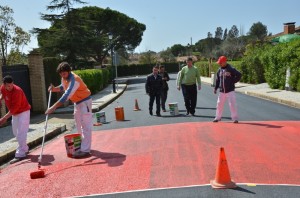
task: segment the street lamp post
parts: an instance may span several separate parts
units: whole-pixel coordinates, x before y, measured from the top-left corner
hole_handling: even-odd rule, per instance
[[[115,65],[115,77],[113,81],[113,93],[116,93],[116,88],[117,72],[117,65],[115,64],[114,63],[114,52],[112,44],[113,35],[110,33],[108,35],[110,41],[111,55],[111,61],[112,67]]]

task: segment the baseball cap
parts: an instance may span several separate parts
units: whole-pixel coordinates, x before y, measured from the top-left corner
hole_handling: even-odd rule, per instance
[[[226,62],[227,62],[227,58],[224,56],[220,56],[217,62],[219,64]]]

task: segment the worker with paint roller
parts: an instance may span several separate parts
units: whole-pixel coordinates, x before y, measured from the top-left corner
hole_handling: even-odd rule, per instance
[[[58,92],[64,91],[64,93],[60,99],[45,112],[45,114],[50,114],[54,112],[56,108],[63,105],[64,101],[71,100],[74,104],[74,117],[76,124],[77,129],[81,136],[82,141],[81,142],[81,146],[80,150],[75,153],[73,157],[76,158],[88,157],[90,155],[92,136],[92,100],[90,91],[80,77],[71,71],[70,65],[66,62],[62,62],[57,66],[57,71],[61,77],[61,84],[55,87],[51,84],[47,91]]]
[[[18,142],[18,146],[16,150],[14,159],[10,161],[10,165],[11,164],[18,162],[24,159],[26,159],[28,151],[27,138],[27,134],[29,129],[30,117],[30,111],[31,107],[22,89],[18,86],[14,84],[12,77],[8,75],[3,78],[3,83],[0,88],[1,95],[0,96],[0,100],[4,99],[8,111],[0,120],[0,125],[2,125],[6,122],[8,118],[12,117],[12,130]]]

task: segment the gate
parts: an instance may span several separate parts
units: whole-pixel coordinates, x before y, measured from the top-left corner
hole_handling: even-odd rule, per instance
[[[7,74],[8,75],[12,76],[14,83],[15,84],[21,88],[24,92],[30,105],[32,106],[32,99],[30,83],[29,70],[28,65],[14,65],[10,66],[2,66],[2,70],[3,76],[4,78]],[[38,83],[40,82],[36,82],[34,83]]]

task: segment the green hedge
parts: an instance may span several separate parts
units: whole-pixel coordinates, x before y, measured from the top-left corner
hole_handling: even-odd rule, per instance
[[[300,40],[296,40],[288,43],[281,43],[274,45],[270,44],[258,45],[249,45],[246,50],[245,55],[242,59],[242,65],[243,81],[250,83],[258,83],[267,82],[270,87],[274,89],[285,89],[286,76],[286,72],[287,68],[290,68],[291,74],[289,81],[289,84],[292,90],[300,91]]]
[[[209,62],[207,61],[198,61],[200,62],[195,62],[194,65],[199,68],[200,74],[201,76],[210,77],[209,70]],[[238,70],[240,71],[241,69],[241,61],[229,61],[227,62]],[[219,67],[219,65],[215,62],[217,61],[213,61],[212,63],[211,72],[217,73],[216,72],[218,71]]]
[[[44,58],[43,60],[44,70],[45,80],[45,84],[46,90],[45,90],[47,98],[49,97],[48,87],[52,84],[55,86],[61,84],[61,79],[59,75],[57,74],[56,70],[58,65],[61,61],[59,59],[55,58]],[[54,93],[53,95],[52,93],[51,104],[52,104],[56,102],[61,96],[63,94],[59,93]]]
[[[230,64],[242,73],[242,77],[241,82],[250,83],[254,84],[259,83],[267,82],[271,88],[284,89],[285,87],[286,72],[287,68],[291,68],[291,76],[289,80],[289,84],[293,90],[300,91],[300,40],[296,40],[291,42],[274,45],[268,44],[252,44],[248,45],[245,54],[241,61],[227,61]],[[89,70],[80,70],[74,72],[81,76],[93,93],[94,93],[102,89],[109,81],[115,77],[115,67],[108,67],[108,69],[96,70],[93,69]],[[118,72],[118,77],[145,75],[152,73],[153,64],[143,64],[139,65],[123,65],[117,66]],[[46,87],[51,83],[60,83],[59,75],[56,74],[56,68],[59,62],[61,62],[56,59],[47,58],[49,59],[44,59],[46,82]],[[208,65],[208,61],[200,61],[195,63],[199,70],[202,76],[210,77]],[[169,73],[177,72],[179,71],[179,67],[178,63],[165,63],[164,66]],[[216,72],[220,66],[213,61],[211,71]]]
[[[263,52],[268,48],[268,46],[254,47],[249,46],[247,55],[245,55],[242,59],[241,63],[242,67],[241,66],[241,71],[243,75],[241,81],[244,82],[254,84],[262,83],[266,82],[265,75],[265,68],[261,60]]]
[[[108,84],[110,77],[110,71],[107,69],[88,69],[84,70],[74,70],[73,72],[79,75],[86,84],[93,94],[94,94],[103,89]],[[61,83],[61,79],[59,75],[56,71],[57,66],[62,61],[56,58],[44,58],[43,60],[44,68],[45,80],[46,88],[49,88],[48,87],[51,83],[56,86],[60,84]],[[58,100],[61,95],[60,93],[56,94],[53,94],[52,102]],[[48,98],[48,93],[46,89],[47,96]]]
[[[108,82],[109,71],[106,69],[89,69],[85,70],[78,70],[72,71],[79,76],[80,76],[92,93],[93,94],[94,94],[103,89]]]
[[[44,58],[43,61],[44,66],[45,82],[47,88],[51,83],[55,85],[60,84],[61,82],[60,77],[57,73],[56,71],[57,67],[61,61],[56,58]]]
[[[152,69],[155,64],[134,64],[132,65],[121,65],[117,66],[117,69],[118,77],[133,76],[142,75],[146,75],[152,73]],[[164,64],[161,64],[165,66],[165,70],[169,73],[177,72],[179,71],[179,67],[178,63],[162,63]],[[115,75],[115,66],[111,67],[110,66],[111,75],[112,79]]]
[[[295,90],[300,91],[300,42],[299,40],[288,43],[277,46],[281,49],[281,53],[282,51],[280,58],[281,64],[285,66],[285,71],[289,66],[291,74],[289,81],[289,83],[292,89]]]

